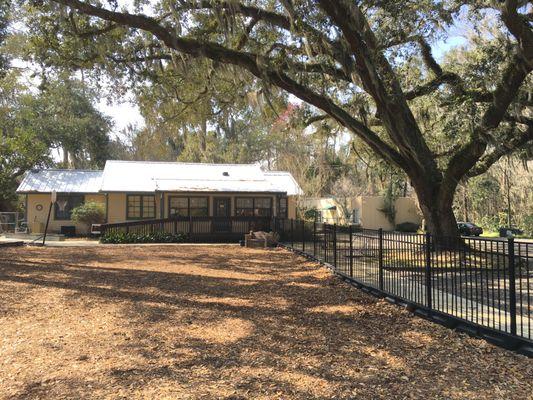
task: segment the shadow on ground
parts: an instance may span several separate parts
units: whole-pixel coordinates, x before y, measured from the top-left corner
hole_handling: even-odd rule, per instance
[[[13,399],[106,397],[117,398],[297,398],[305,399],[340,398],[494,398],[529,397],[531,393],[530,379],[533,368],[530,360],[413,317],[404,311],[364,294],[332,277],[328,272],[283,250],[251,250],[230,246],[110,247],[82,249],[67,248],[10,250],[0,253],[0,324],[2,332],[0,371],[0,397]]]

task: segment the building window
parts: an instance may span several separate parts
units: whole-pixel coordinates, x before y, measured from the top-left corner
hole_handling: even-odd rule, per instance
[[[357,208],[352,210],[352,223],[356,224],[360,224],[360,212],[359,208]]]
[[[169,216],[190,217],[203,217],[209,215],[209,206],[208,197],[181,197],[173,196],[169,198]]]
[[[278,212],[278,217],[281,218],[287,218],[288,216],[288,201],[287,197],[281,197],[280,199],[279,197]]]
[[[190,197],[189,200],[189,215],[193,217],[207,216],[209,215],[208,202],[208,197]]]
[[[54,208],[54,216],[55,220],[71,220],[71,216],[72,210],[80,205],[84,202],[84,195],[58,195]]]
[[[272,198],[236,198],[235,203],[235,216],[250,216],[271,217],[272,213]]]
[[[155,195],[127,195],[127,219],[151,219],[155,218],[156,209],[155,204]]]

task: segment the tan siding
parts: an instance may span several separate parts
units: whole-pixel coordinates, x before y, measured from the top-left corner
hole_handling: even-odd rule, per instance
[[[295,196],[289,196],[288,199],[288,218],[296,219],[297,197]]]
[[[37,225],[41,224],[44,231],[50,198],[50,194],[28,194],[28,222],[31,228],[33,223],[38,222],[32,226],[39,230]],[[126,222],[126,193],[107,193],[107,219],[108,223]],[[236,194],[218,193],[205,195],[209,198],[209,216],[213,215],[214,197],[223,197],[230,198],[231,203],[230,212],[233,217],[235,214],[235,197],[272,197],[273,215],[276,215],[277,209],[277,204],[276,195],[267,195],[259,193],[251,194],[247,193],[243,194]],[[60,231],[61,226],[76,226],[76,231],[81,234],[87,233],[88,228],[80,224],[75,224],[71,221],[54,221],[52,212],[49,231],[55,233]],[[163,197],[164,199],[164,217],[168,217],[168,201],[169,196],[203,196],[198,193],[164,193]],[[289,218],[296,218],[296,196],[289,196],[288,205],[288,212]],[[85,197],[86,201],[97,201],[106,204],[106,194],[87,194]],[[160,217],[160,195],[156,193],[156,218]],[[181,224],[177,229],[185,232],[188,228],[188,224]],[[38,204],[42,205],[42,211],[35,210]],[[210,227],[205,226],[206,232],[209,231]]]
[[[420,225],[422,221],[422,217],[419,211],[415,201],[413,198],[403,197],[405,198],[398,198],[396,201],[396,211],[397,209],[396,218],[396,225],[404,222],[410,222],[415,223]]]
[[[368,229],[378,229],[391,230],[395,227],[381,210],[384,206],[384,198],[381,196],[359,196],[348,201],[349,209],[348,211],[359,210],[359,214],[361,226]],[[335,220],[341,223],[348,223],[348,216],[344,214],[344,210],[340,203],[334,198],[310,198],[304,200],[303,203],[306,208],[315,208],[321,211],[325,221],[331,221]],[[395,224],[406,222],[411,222],[420,224],[421,220],[414,198],[397,198],[395,203],[396,209],[396,215]],[[336,210],[328,210],[331,206],[336,206]]]
[[[361,202],[361,224],[363,228],[370,229],[377,229],[381,228],[385,230],[392,230],[393,226],[382,211],[380,211],[384,206],[383,197],[379,196],[371,197],[373,196],[363,196]]]
[[[30,228],[34,233],[43,233],[49,209],[51,198],[51,194],[28,194],[27,213],[28,224]],[[60,220],[56,221],[54,218],[54,210],[52,209],[49,226],[49,232],[56,233],[60,232],[62,226],[75,226],[77,234],[86,234],[88,231],[88,227],[83,224],[76,224],[72,221],[66,220]],[[92,201],[99,202],[105,205],[105,196],[101,194],[87,194],[85,197],[85,201]],[[38,205],[42,206],[42,210],[38,211],[37,209]]]
[[[108,223],[115,223],[122,222],[126,221],[126,193],[108,193]]]
[[[374,229],[382,228],[385,230],[391,230],[395,228],[380,209],[384,208],[384,198],[380,196],[373,197],[365,196],[362,199],[362,205],[361,220],[363,228]],[[421,220],[415,201],[411,198],[404,197],[396,199],[395,203],[396,213],[395,224],[406,222],[410,222],[420,224]]]

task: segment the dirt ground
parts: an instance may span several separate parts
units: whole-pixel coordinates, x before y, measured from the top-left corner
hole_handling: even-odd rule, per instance
[[[138,399],[378,399],[422,398],[427,399],[533,399],[533,360],[493,346],[415,317],[399,308],[365,294],[333,277],[327,270],[283,250],[253,250],[232,246],[112,246],[88,248],[0,248],[0,399],[77,399],[81,398]]]

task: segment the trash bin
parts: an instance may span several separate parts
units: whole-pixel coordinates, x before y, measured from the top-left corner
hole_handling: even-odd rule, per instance
[[[67,237],[74,237],[76,234],[76,227],[74,226],[61,226],[60,231],[61,234]]]
[[[513,236],[513,232],[512,228],[506,227],[501,227],[498,229],[499,233],[499,237],[511,237]]]

